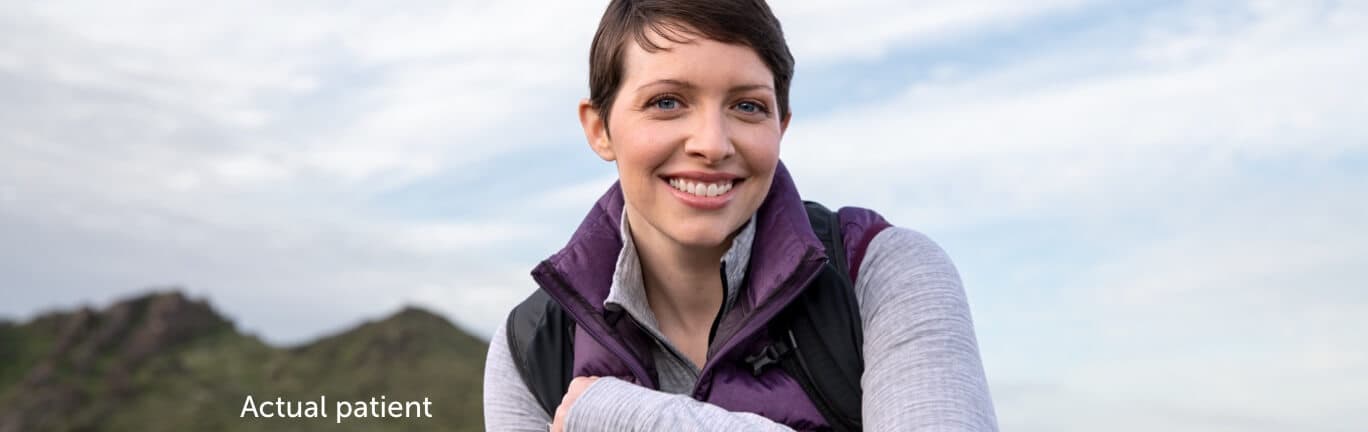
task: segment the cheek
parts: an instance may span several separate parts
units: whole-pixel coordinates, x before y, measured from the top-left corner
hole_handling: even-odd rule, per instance
[[[615,150],[619,156],[619,162],[624,170],[629,169],[637,171],[643,170],[652,171],[669,160],[683,134],[667,123],[657,125],[634,125],[630,128],[623,128],[621,135],[615,135]]]
[[[754,170],[766,172],[772,171],[777,163],[779,155],[781,135],[777,129],[765,128],[754,128],[745,131],[738,137],[743,142],[739,142],[737,151],[742,154],[748,165]]]

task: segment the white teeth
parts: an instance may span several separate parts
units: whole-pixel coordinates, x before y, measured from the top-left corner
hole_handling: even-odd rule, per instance
[[[699,196],[708,197],[714,197],[728,192],[733,186],[733,181],[726,181],[711,184],[705,183],[698,183],[683,179],[676,178],[668,181],[670,185],[678,190]]]

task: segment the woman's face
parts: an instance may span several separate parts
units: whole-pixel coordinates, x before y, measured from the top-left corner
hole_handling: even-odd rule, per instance
[[[675,43],[653,34],[653,41],[665,49],[650,53],[631,40],[624,49],[624,75],[610,114],[607,134],[598,115],[584,101],[579,112],[592,148],[605,160],[616,162],[635,241],[655,243],[668,242],[689,248],[719,248],[756,211],[768,192],[777,165],[780,141],[788,120],[779,118],[772,73],[752,48],[697,37],[687,43]]]

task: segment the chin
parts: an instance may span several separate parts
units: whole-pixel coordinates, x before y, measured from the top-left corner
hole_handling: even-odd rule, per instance
[[[682,221],[675,233],[674,240],[683,246],[698,248],[714,248],[727,242],[728,238],[744,221],[725,228],[720,228],[715,224],[711,224],[706,221],[700,221],[692,223]]]

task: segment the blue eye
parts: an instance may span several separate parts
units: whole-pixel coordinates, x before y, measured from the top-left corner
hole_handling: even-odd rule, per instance
[[[654,103],[654,107],[658,109],[665,110],[672,110],[678,108],[678,101],[672,98],[667,97],[658,99]]]
[[[748,113],[757,113],[765,111],[759,104],[752,102],[747,101],[745,102],[741,102],[736,105],[736,108],[743,112]]]

